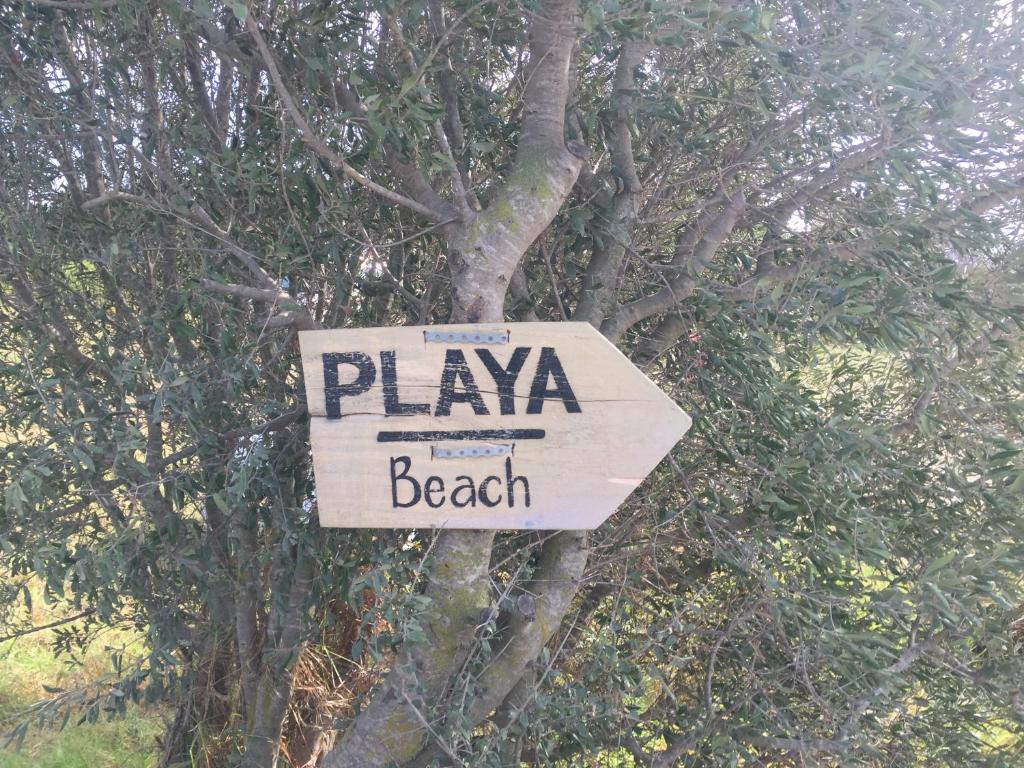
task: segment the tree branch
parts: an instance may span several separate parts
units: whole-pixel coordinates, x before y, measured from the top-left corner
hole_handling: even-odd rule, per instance
[[[187,207],[183,212],[184,218],[201,231],[219,240],[228,252],[248,270],[262,287],[249,289],[239,285],[234,290],[236,296],[238,291],[259,291],[260,301],[273,290],[277,295],[277,302],[295,308],[289,315],[289,324],[300,330],[314,329],[319,327],[312,314],[286,291],[280,288],[277,283],[263,268],[255,255],[238,245],[228,232],[219,227],[206,210],[170,175],[151,162],[136,147],[130,146],[131,150],[140,161],[165,184],[185,200]],[[162,213],[168,212],[146,198],[113,191],[84,202],[83,207],[96,207],[116,201],[123,201],[139,204]],[[203,286],[213,290],[229,291],[220,287],[224,285],[210,281],[210,285]]]
[[[464,185],[459,165],[454,155],[445,130],[440,120],[435,120],[431,127],[441,153],[445,155],[450,164],[449,175],[456,204],[463,218],[468,219],[472,214],[467,189]],[[417,68],[414,56],[405,39],[403,31],[393,13],[387,13],[385,18],[393,39],[399,47],[407,67],[414,79],[413,82],[418,82],[419,78],[418,73],[421,68]],[[426,105],[433,105],[434,101],[427,89],[420,87],[421,97]]]
[[[134,203],[143,206],[152,207],[151,203],[144,197],[114,190],[84,201],[81,205],[82,210],[91,210],[105,206],[118,201]]]
[[[200,280],[201,287],[214,292],[264,302],[279,302],[282,298],[280,290],[258,288],[231,283],[222,283],[204,278]],[[294,303],[290,296],[290,303]]]
[[[696,287],[699,274],[706,268],[722,243],[732,231],[746,206],[745,197],[740,190],[729,197],[711,225],[692,251],[678,245],[673,264],[684,271],[670,280],[669,285],[656,293],[622,306],[602,325],[602,332],[613,342],[618,341],[629,328],[647,318],[668,310],[692,294]],[[685,234],[680,243],[688,242]]]
[[[528,616],[517,610],[511,615],[507,628],[498,640],[503,645],[498,657],[482,670],[474,682],[474,695],[469,704],[456,715],[463,727],[475,727],[498,709],[521,681],[559,625],[577,591],[588,557],[588,537],[586,531],[560,531],[544,541],[537,568],[532,579],[524,588],[524,594],[534,597],[534,615]],[[439,754],[436,745],[421,752],[413,762],[413,766],[427,766]],[[517,713],[505,713],[511,719]]]
[[[29,285],[28,277],[15,261],[13,254],[7,247],[6,241],[0,240],[0,248],[10,268],[9,277],[17,301],[23,305],[22,310],[35,316],[40,323],[51,330],[50,334],[57,352],[66,360],[79,375],[95,367],[95,360],[83,352],[67,319],[59,307],[53,306],[44,307],[40,305]]]
[[[534,662],[559,625],[577,591],[588,557],[588,537],[586,531],[561,531],[544,541],[535,575],[523,591],[534,597],[535,617],[524,616],[519,610],[513,614],[508,629],[506,642],[497,663],[489,664],[476,679],[476,694],[465,714],[471,724],[478,724],[500,705],[522,676],[527,666]]]
[[[631,131],[636,111],[636,70],[649,48],[649,44],[631,41],[621,46],[615,74],[613,92],[613,107],[615,111],[611,142],[612,172],[621,187],[605,208],[610,220],[608,224],[609,237],[604,238],[600,246],[596,245],[584,276],[580,297],[573,319],[588,322],[598,328],[613,310],[618,287],[619,273],[624,258],[632,245],[642,187],[637,171],[633,152]]]
[[[954,351],[952,355],[930,376],[926,385],[915,401],[909,413],[905,419],[892,428],[892,436],[905,436],[911,434],[917,430],[924,418],[927,410],[935,396],[942,382],[953,373],[960,361],[959,351]]]
[[[479,203],[471,190],[472,180],[464,164],[465,144],[465,131],[459,108],[457,79],[451,62],[449,41],[451,30],[457,25],[458,21],[447,30],[444,25],[444,14],[440,0],[428,0],[429,22],[436,46],[443,55],[444,67],[438,75],[438,88],[445,111],[443,126],[451,150],[462,178],[462,185],[466,192],[468,201],[474,209],[479,210]]]
[[[43,625],[35,626],[0,637],[0,643],[15,639],[39,632],[44,631],[73,622],[91,615],[95,613],[95,609],[88,609],[66,618],[59,619]]]
[[[891,679],[909,669],[919,657],[936,647],[937,643],[934,638],[916,643],[912,633],[910,642],[908,646],[894,663],[882,671],[884,682],[875,687],[866,694],[855,701],[847,718],[836,734],[837,740],[846,741],[861,718],[878,698],[887,692],[891,686]]]
[[[529,39],[530,59],[525,71],[526,84],[523,99],[523,124],[519,147],[520,154],[540,149],[549,151],[561,149],[564,143],[564,119],[569,83],[568,76],[572,47],[575,40],[575,26],[578,7],[576,0],[548,0],[540,3],[532,15]]]
[[[418,643],[404,643],[390,673],[336,747],[323,759],[322,768],[379,768],[392,762],[403,765],[419,752],[427,736],[421,724],[419,709],[425,701],[432,706],[443,699],[443,692],[453,670],[459,668],[471,645],[480,613],[488,604],[489,581],[487,576],[494,531],[443,531],[433,546],[433,561],[426,593],[430,603],[422,622],[426,639]],[[404,693],[418,694],[411,705],[406,699]]]
[[[568,88],[568,69],[573,45],[577,11],[577,0],[543,0],[533,18],[529,42],[530,56],[524,100],[523,130],[512,170],[486,210],[476,215],[453,240],[450,258],[453,274],[454,299],[453,322],[500,322],[503,316],[503,303],[512,275],[529,247],[548,226],[561,207],[576,181],[589,150],[577,141],[564,142],[564,114]]]
[[[410,209],[434,221],[440,221],[448,217],[447,212],[433,209],[401,194],[377,184],[348,164],[346,160],[329,147],[313,130],[302,114],[283,80],[273,55],[261,33],[253,15],[249,12],[245,21],[246,27],[256,44],[280,99],[286,110],[298,129],[303,142],[334,169],[345,176],[385,199]]]

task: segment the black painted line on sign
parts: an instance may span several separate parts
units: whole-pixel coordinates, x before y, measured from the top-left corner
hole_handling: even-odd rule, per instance
[[[544,429],[493,429],[489,430],[422,431],[379,431],[377,438],[377,442],[413,442],[436,441],[491,440],[520,440],[543,439],[546,433]]]

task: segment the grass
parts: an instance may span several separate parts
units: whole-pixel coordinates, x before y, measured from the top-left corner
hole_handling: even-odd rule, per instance
[[[78,717],[73,717],[64,729],[31,726],[19,752],[12,748],[0,749],[0,768],[150,768],[157,763],[157,738],[164,730],[163,712],[155,708],[129,707],[127,716],[108,721],[104,718],[94,724],[75,725]],[[54,656],[52,649],[53,631],[47,630],[0,644],[0,724],[1,744],[27,707],[49,696],[43,685],[74,689],[110,672],[109,653],[105,647],[131,643],[137,639],[125,632],[108,632],[81,653],[78,663]],[[47,623],[61,617],[44,606],[42,599],[34,599],[32,620],[35,625]]]

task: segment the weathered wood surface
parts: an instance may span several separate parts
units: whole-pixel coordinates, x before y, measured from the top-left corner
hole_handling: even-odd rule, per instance
[[[498,325],[459,325],[306,331],[300,335],[321,525],[336,527],[434,527],[488,529],[588,529],[596,527],[616,509],[690,427],[690,418],[595,329],[587,323],[509,323]],[[508,343],[426,341],[425,332],[508,335]],[[443,454],[485,449],[511,452],[506,454],[451,457]]]

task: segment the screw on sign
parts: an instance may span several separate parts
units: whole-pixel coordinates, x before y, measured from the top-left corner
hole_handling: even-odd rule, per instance
[[[595,329],[584,323],[514,323],[503,325],[462,325],[305,331],[300,336],[321,525],[336,527],[437,527],[487,529],[591,529],[606,520],[690,427],[690,418]]]

